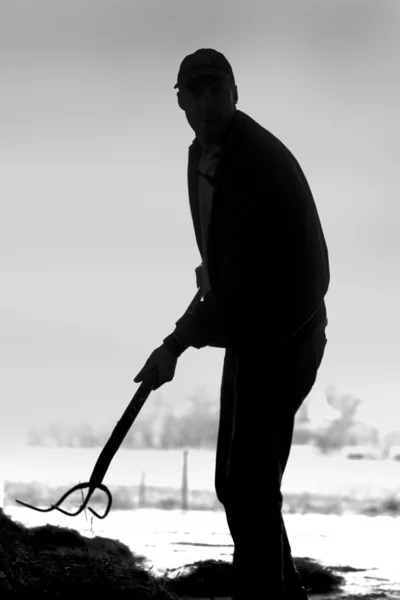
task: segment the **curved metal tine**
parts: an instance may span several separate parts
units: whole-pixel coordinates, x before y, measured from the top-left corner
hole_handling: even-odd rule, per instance
[[[95,510],[88,506],[88,510],[99,519],[103,519],[106,518],[110,511],[112,504],[112,495],[111,493],[105,485],[101,484],[100,483],[97,487],[97,488],[103,490],[106,494],[108,497],[108,504],[106,509],[103,515],[102,516],[98,514]]]
[[[53,505],[49,508],[48,509],[38,508],[34,506],[24,502],[17,499],[15,501],[19,503],[21,505],[34,510],[41,512],[49,512],[55,509],[55,508]]]
[[[90,488],[90,483],[82,483],[77,485],[72,488],[65,494],[62,497],[56,504],[52,505],[54,509],[55,509],[64,514],[68,516],[76,516],[82,512],[86,507],[94,490]],[[87,488],[88,486],[89,490],[87,495],[82,505],[76,512],[72,513],[60,508],[60,505],[65,499],[68,496],[79,489]]]
[[[50,508],[39,508],[17,499],[15,500],[21,505],[39,512],[51,512],[52,510],[56,510],[68,516],[76,516],[82,512],[87,507],[98,519],[104,519],[108,514],[111,508],[112,502],[112,494],[105,485],[101,484],[90,489],[85,500],[80,508],[76,512],[72,513],[60,508],[60,504],[73,492],[86,487],[90,487],[90,483],[83,483],[75,486],[65,493],[57,503],[50,506]],[[108,503],[104,515],[100,515],[93,509],[87,505],[93,493],[96,488],[103,490],[108,497]]]
[[[53,510],[57,510],[62,513],[68,516],[76,516],[82,512],[87,507],[89,511],[99,519],[104,519],[109,513],[112,503],[112,495],[108,488],[102,484],[100,484],[91,490],[90,489],[84,502],[80,508],[74,513],[69,512],[63,509],[59,506],[65,499],[69,495],[78,489],[82,489],[85,487],[90,487],[90,483],[86,483],[82,484],[79,484],[70,490],[65,494],[62,497],[57,503],[52,505],[48,509],[39,508],[24,502],[16,499],[16,502],[28,508],[41,512],[49,512]],[[96,488],[103,490],[108,497],[108,503],[104,514],[100,515],[93,509],[87,505],[93,493]]]
[[[70,516],[75,516],[82,512],[86,506],[88,502],[93,491],[89,493],[85,501],[80,509],[75,513],[69,513],[59,508],[59,506],[65,499],[68,496],[75,491],[79,489],[83,489],[85,487],[89,487],[89,483],[85,483],[83,484],[78,484],[65,493],[57,503],[52,505],[47,509],[39,508],[24,502],[17,499],[16,498],[16,502],[26,507],[30,508],[39,512],[49,512],[53,510],[57,510],[66,514]]]
[[[68,516],[76,516],[86,509],[86,508],[99,519],[104,519],[108,514],[111,508],[112,502],[112,497],[111,493],[105,485],[101,484],[92,487],[89,482],[88,483],[80,484],[71,489],[68,493],[63,496],[56,505],[52,505],[55,509],[64,514]],[[78,489],[82,489],[85,487],[90,487],[86,498],[81,507],[75,513],[71,513],[60,508],[59,506],[63,501],[67,495]],[[107,507],[103,516],[99,515],[96,511],[87,505],[95,489],[99,489],[105,492],[108,497],[108,503]]]

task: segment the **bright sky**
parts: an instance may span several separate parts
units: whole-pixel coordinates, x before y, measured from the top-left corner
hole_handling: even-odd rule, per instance
[[[174,88],[181,59],[201,47],[212,47],[224,53],[233,67],[239,94],[238,107],[279,138],[297,156],[313,192],[330,252],[331,284],[326,300],[329,320],[326,354],[311,396],[311,417],[319,421],[334,414],[326,404],[324,390],[329,386],[364,399],[359,416],[383,428],[400,429],[400,320],[398,310],[400,302],[399,120],[400,4],[395,0],[366,0],[249,2],[172,0],[165,2],[107,0],[2,0],[0,10],[1,93],[0,98],[1,217],[0,222],[1,296],[0,302],[1,432],[3,440],[23,436],[28,426],[43,421],[109,423],[110,432],[138,387],[132,379],[185,310],[196,291],[194,270],[201,262],[190,215],[187,184],[188,148],[195,136],[178,105]],[[191,348],[179,359],[175,379],[155,393],[177,406],[201,385],[218,401],[224,350],[206,348],[200,351]]]

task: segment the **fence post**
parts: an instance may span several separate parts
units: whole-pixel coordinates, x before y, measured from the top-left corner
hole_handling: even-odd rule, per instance
[[[146,472],[142,471],[140,484],[139,489],[139,508],[142,508],[146,506],[146,490],[145,477],[145,473]]]
[[[189,506],[188,505],[188,479],[187,464],[188,450],[184,450],[183,455],[183,462],[182,485],[182,510],[188,510]]]

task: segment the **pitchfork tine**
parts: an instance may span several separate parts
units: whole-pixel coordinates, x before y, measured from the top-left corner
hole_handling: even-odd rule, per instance
[[[78,484],[65,493],[56,504],[52,504],[48,509],[39,508],[19,500],[15,501],[24,506],[40,512],[49,512],[53,510],[57,510],[62,513],[68,516],[76,516],[82,512],[86,508],[91,496],[96,488],[100,489],[106,493],[108,497],[108,503],[107,508],[103,516],[100,515],[90,507],[87,508],[99,519],[104,519],[109,513],[112,503],[112,495],[108,488],[102,484],[90,487],[90,483],[85,483],[83,484]],[[79,489],[83,489],[85,487],[89,487],[88,494],[81,507],[74,513],[66,511],[60,507],[60,504],[71,494]]]

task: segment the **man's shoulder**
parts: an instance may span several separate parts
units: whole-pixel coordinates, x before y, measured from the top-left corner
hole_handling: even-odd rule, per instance
[[[289,148],[274,134],[269,130],[247,114],[237,109],[235,117],[235,138],[238,148],[249,160],[262,163],[266,161],[270,164],[276,161],[281,164],[284,163],[297,162]]]

